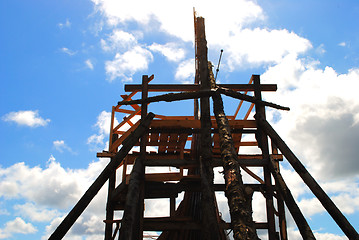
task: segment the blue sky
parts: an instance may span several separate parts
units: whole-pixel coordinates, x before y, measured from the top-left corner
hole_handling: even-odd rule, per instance
[[[142,74],[155,75],[154,83],[193,83],[194,64],[192,7],[196,7],[199,15],[205,17],[210,60],[216,64],[221,49],[225,49],[218,80],[223,83],[247,83],[252,74],[261,74],[262,82],[278,84],[278,92],[264,95],[266,99],[292,108],[289,113],[268,110],[268,118],[275,128],[331,196],[355,227],[359,229],[359,165],[358,161],[359,123],[359,98],[356,92],[359,86],[359,3],[353,0],[311,1],[272,0],[268,1],[183,1],[179,3],[164,1],[112,1],[108,0],[50,1],[0,1],[0,80],[0,151],[0,239],[45,239],[93,181],[108,161],[96,159],[96,152],[105,149],[109,130],[109,113],[124,92],[124,83],[140,83]],[[346,239],[289,167],[283,164],[283,174],[319,239]],[[99,239],[103,232],[105,190],[101,192],[66,239]],[[192,110],[183,104],[156,104],[149,109],[155,113],[172,115],[192,115]],[[228,101],[227,114],[233,114],[237,103]],[[292,224],[290,232],[292,239],[300,239]],[[150,204],[147,211],[155,210],[155,206]],[[256,197],[254,204],[260,204],[262,200]],[[263,216],[258,212],[254,215],[258,220]]]

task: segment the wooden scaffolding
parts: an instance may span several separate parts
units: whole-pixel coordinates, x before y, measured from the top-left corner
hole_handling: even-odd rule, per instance
[[[104,157],[112,159],[104,170],[54,232],[49,239],[62,239],[103,185],[108,181],[108,194],[105,224],[105,240],[118,239],[153,239],[152,236],[145,236],[144,232],[156,232],[158,240],[173,239],[177,240],[202,239],[229,239],[228,234],[233,231],[233,239],[258,239],[257,229],[266,230],[269,240],[288,240],[285,211],[285,205],[295,221],[303,239],[315,239],[314,235],[284,181],[279,170],[280,161],[288,161],[333,218],[349,239],[359,239],[359,235],[331,200],[266,120],[264,107],[270,107],[282,110],[290,109],[262,100],[262,92],[276,91],[276,84],[260,84],[260,75],[252,75],[248,84],[216,84],[212,71],[212,67],[207,58],[207,48],[203,18],[195,16],[196,56],[196,75],[194,84],[150,84],[154,76],[143,76],[141,85],[131,84],[125,85],[126,95],[121,95],[122,99],[112,110],[109,145],[109,150],[98,153],[97,157]],[[147,112],[148,104],[163,101],[171,102],[194,98],[194,114],[190,116],[163,116]],[[160,199],[166,198],[169,202],[168,216],[156,217],[144,217],[144,199]],[[252,197],[254,192],[258,192],[265,197],[266,221],[262,222],[255,221],[252,216]],[[215,192],[224,192],[228,200],[228,206],[231,220],[226,222],[222,218],[218,208]],[[223,109],[222,94],[240,101],[234,115],[226,116]],[[213,167],[223,167],[224,184],[214,183]],[[176,168],[177,170],[164,173],[146,173],[146,167],[161,167]],[[239,154],[240,149],[256,146],[261,150],[256,154]],[[241,170],[252,177],[256,183],[247,183],[242,180]],[[121,123],[115,124],[115,114],[126,114]],[[116,210],[123,213],[121,220],[114,218]],[[116,176],[122,170],[122,182],[116,183]],[[166,93],[152,97],[148,97],[149,92]],[[210,112],[210,99],[213,99],[213,116]],[[137,93],[141,93],[141,98],[136,100],[132,99]],[[254,140],[246,140],[245,135],[252,135]],[[252,168],[261,168],[261,174],[256,173]],[[241,118],[238,114],[240,110],[246,112]],[[255,117],[250,114],[254,107]],[[139,145],[137,152],[132,148]],[[129,127],[126,131],[122,130],[125,126]]]

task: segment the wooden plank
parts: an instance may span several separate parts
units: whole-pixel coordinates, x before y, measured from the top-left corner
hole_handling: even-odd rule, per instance
[[[178,92],[195,91],[199,91],[200,89],[200,85],[192,84],[149,84],[148,87],[149,92]],[[253,84],[218,84],[218,86],[230,89],[234,91],[254,91],[254,87]],[[126,84],[124,88],[126,92],[139,91],[142,89],[142,85],[138,84]],[[277,89],[277,85],[275,84],[261,84],[261,91],[276,91]]]
[[[126,142],[120,150],[111,161],[104,169],[98,177],[81,198],[70,212],[64,219],[56,229],[50,237],[49,240],[58,240],[63,238],[71,227],[86,208],[98,192],[113,173],[117,168],[134,145],[138,140],[146,131],[151,121],[155,115],[150,112],[144,121],[132,134],[128,136]]]
[[[200,120],[153,120],[151,124],[151,128],[168,128],[172,127],[183,128],[196,128],[201,129]],[[256,128],[257,126],[255,120],[230,120],[229,123],[230,128]],[[212,128],[217,129],[217,124],[215,120],[212,120]]]

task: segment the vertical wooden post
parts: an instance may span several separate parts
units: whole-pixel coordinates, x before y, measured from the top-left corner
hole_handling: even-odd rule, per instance
[[[202,209],[202,223],[203,227],[202,234],[202,239],[220,239],[220,234],[219,225],[217,219],[217,213],[215,205],[215,195],[213,187],[213,182],[214,176],[212,164],[212,148],[211,125],[210,108],[209,97],[200,97],[200,120],[201,124],[200,139],[200,169],[201,177],[202,197],[201,201]],[[208,64],[207,53],[207,43],[205,33],[205,29],[204,18],[198,17],[196,23],[197,54],[198,68],[198,76],[201,90],[210,90],[210,85]]]
[[[273,200],[273,190],[272,186],[271,173],[267,166],[264,166],[263,169],[264,173],[264,177],[266,188],[266,209],[267,213],[268,231],[269,240],[276,240],[275,223],[274,209]],[[263,159],[269,159],[269,155],[268,140],[267,135],[263,131],[257,122],[257,132],[256,136],[258,144],[262,151]],[[262,100],[260,85],[260,75],[252,75],[254,87],[254,96],[258,102]],[[263,116],[265,119],[265,108],[263,105],[256,103],[255,106],[256,114]]]
[[[114,172],[109,178],[108,189],[108,193],[106,209],[106,220],[113,220],[114,216],[114,209],[112,205],[111,200],[112,193],[115,188],[116,180],[116,171],[114,171]],[[105,226],[105,240],[111,240],[113,229],[113,223],[106,223]],[[112,141],[113,142],[117,140],[118,136],[117,134],[113,134],[112,139],[111,137]]]
[[[140,140],[140,159],[142,168],[141,169],[140,195],[139,204],[140,211],[139,228],[138,239],[143,239],[143,226],[144,210],[145,180],[145,169],[146,147],[148,139],[148,133],[144,134]],[[143,75],[142,78],[142,97],[141,95],[142,100],[147,99],[148,97],[148,84],[150,80],[148,76],[149,75]],[[141,123],[143,122],[147,114],[148,110],[148,105],[149,104],[145,103],[141,105]]]
[[[287,230],[287,226],[285,214],[285,208],[282,196],[277,192],[277,201],[278,211],[279,225],[280,239],[282,240],[286,240],[288,239]],[[272,150],[272,154],[278,154],[278,150],[277,147],[273,141],[271,141]],[[279,161],[275,161],[276,166],[278,170],[279,173],[280,171]]]

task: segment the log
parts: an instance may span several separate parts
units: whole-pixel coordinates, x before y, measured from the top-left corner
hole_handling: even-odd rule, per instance
[[[218,90],[220,93],[230,97],[236,98],[237,99],[246,101],[259,104],[266,106],[271,107],[276,109],[289,111],[290,109],[289,107],[285,107],[280,105],[265,101],[257,99],[254,97],[244,94],[226,88],[218,87]]]
[[[227,117],[224,112],[223,103],[220,93],[212,96],[214,107],[214,111],[219,131],[221,155],[223,163],[225,183],[226,187],[225,194],[228,199],[228,203],[230,211],[234,240],[248,240],[259,239],[257,235],[255,225],[252,216],[252,212],[251,203],[253,191],[251,188],[245,188],[242,179],[240,168],[238,161],[237,153],[235,149]],[[212,84],[216,84],[214,78],[211,78]]]
[[[202,89],[196,92],[190,92],[170,93],[156,96],[143,99],[132,100],[128,101],[126,100],[118,102],[118,105],[128,105],[148,103],[154,102],[158,102],[162,101],[169,102],[182,100],[195,99],[202,97],[208,97],[212,96],[218,92],[237,99],[259,104],[277,109],[282,110],[290,110],[290,108],[282,106],[269,102],[258,100],[257,101],[254,97],[239,93],[232,90],[219,87],[215,88],[209,89]]]
[[[293,196],[292,195],[280,173],[274,161],[270,159],[269,163],[269,167],[274,178],[279,192],[282,197],[284,200],[293,218],[296,223],[299,230],[304,240],[305,239],[315,239],[314,235],[304,216],[303,215],[295,201]]]
[[[140,157],[136,159],[136,160],[132,170],[128,188],[128,192],[126,197],[126,201],[123,218],[120,230],[120,240],[125,240],[138,239],[138,231],[139,219],[141,214],[141,207],[138,205],[144,203],[141,203],[140,194],[142,190],[141,187],[144,176],[143,171],[144,166],[143,162],[145,162],[139,158],[142,158]]]
[[[221,238],[217,217],[217,213],[215,203],[215,196],[213,188],[213,184],[214,176],[212,164],[212,149],[211,126],[210,108],[209,95],[200,97],[200,120],[201,124],[200,137],[200,167],[202,194],[201,198],[202,212],[202,223],[203,227],[202,234],[202,239],[217,240]],[[207,92],[210,93],[211,88],[209,78],[209,73],[207,55],[207,43],[205,35],[205,29],[204,18],[200,17],[196,18],[197,49],[199,81],[201,93]]]
[[[145,121],[139,125],[139,126],[126,140],[123,146],[104,169],[98,177],[81,198],[70,212],[60,224],[57,228],[49,238],[49,240],[57,240],[62,239],[71,227],[86,208],[98,192],[113,173],[121,163],[131,149],[137,142],[140,137],[146,132],[149,126],[151,121],[155,116],[153,113],[149,113],[147,116]]]
[[[200,90],[200,85],[196,84],[151,84],[147,87],[149,87],[149,92],[175,92],[192,91],[196,92]],[[226,88],[229,88],[235,91],[254,91],[254,89],[253,84],[218,84],[218,86]],[[141,91],[142,89],[142,85],[140,84],[126,84],[125,87],[125,92]],[[276,91],[277,89],[277,85],[275,84],[261,84],[261,91]]]
[[[349,239],[359,239],[359,235],[352,225],[350,223],[320,186],[310,174],[303,165],[277,133],[268,122],[259,115],[256,115],[255,118],[258,119],[258,122],[263,129],[270,137],[291,165],[314,194],[318,199],[327,211],[338,225]]]

